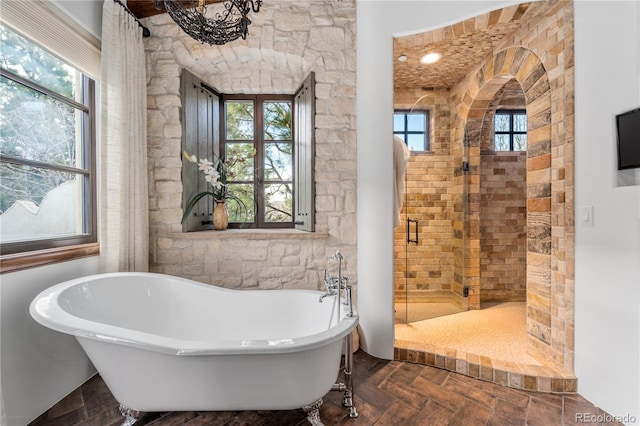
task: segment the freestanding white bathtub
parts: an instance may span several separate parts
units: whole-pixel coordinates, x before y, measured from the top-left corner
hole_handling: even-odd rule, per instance
[[[335,383],[341,364],[343,341],[347,343],[345,358],[351,358],[351,334],[358,322],[357,314],[348,318],[346,307],[338,303],[334,295],[319,302],[321,292],[304,290],[274,290],[240,291],[226,289],[172,276],[147,273],[115,273],[90,276],[61,283],[44,291],[35,298],[30,307],[32,317],[46,327],[75,336],[119,403],[127,425],[134,424],[140,411],[282,410],[304,408],[311,423],[321,424],[318,411],[323,396],[333,388],[345,391],[345,405],[349,405],[351,367],[345,360],[345,378],[349,374],[347,386]],[[341,310],[339,323],[336,308]]]

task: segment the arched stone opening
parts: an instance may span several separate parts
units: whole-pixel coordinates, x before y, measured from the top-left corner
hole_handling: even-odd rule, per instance
[[[527,332],[529,352],[534,356],[563,365],[563,348],[554,347],[552,336],[560,331],[554,329],[552,312],[555,304],[552,294],[552,169],[553,155],[551,142],[553,123],[549,78],[542,62],[532,51],[521,47],[511,47],[489,56],[482,67],[472,76],[459,108],[459,129],[465,130],[454,136],[454,158],[459,159],[456,174],[456,188],[461,200],[460,207],[456,213],[456,229],[463,231],[455,234],[458,261],[463,267],[464,273],[456,285],[469,288],[469,308],[480,308],[480,259],[481,255],[480,242],[480,146],[486,112],[497,93],[508,81],[515,79],[521,86],[525,96],[528,124],[527,138],[528,144],[526,163],[526,268]],[[468,171],[463,171],[463,164],[468,164]]]

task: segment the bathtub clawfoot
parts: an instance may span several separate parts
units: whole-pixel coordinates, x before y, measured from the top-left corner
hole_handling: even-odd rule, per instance
[[[324,426],[320,418],[320,408],[323,403],[322,397],[316,401],[309,405],[303,407],[303,411],[307,414],[307,419],[312,426]]]
[[[119,409],[121,414],[125,419],[121,426],[131,426],[135,424],[139,418],[140,412],[137,410],[131,409],[120,403]]]

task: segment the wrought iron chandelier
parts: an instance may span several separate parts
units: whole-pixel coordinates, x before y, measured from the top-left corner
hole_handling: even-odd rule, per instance
[[[221,10],[214,13],[212,17],[206,17],[207,7],[204,0],[153,0],[158,11],[163,7],[176,23],[190,36],[199,41],[213,45],[222,45],[239,38],[246,39],[251,21],[247,16],[250,11],[257,13],[262,5],[262,0],[227,0],[219,6]]]

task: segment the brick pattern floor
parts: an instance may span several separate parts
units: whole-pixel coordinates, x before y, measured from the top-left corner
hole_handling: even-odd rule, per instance
[[[381,360],[359,350],[354,358],[355,403],[360,416],[355,419],[349,418],[347,409],[342,406],[342,392],[331,392],[325,397],[320,413],[325,425],[422,425],[426,426],[449,425],[473,426],[480,425],[504,426],[527,425],[555,426],[583,424],[587,418],[596,426],[604,423],[593,421],[608,415],[578,394],[550,394],[512,389],[433,367],[405,362]],[[34,421],[28,426],[116,426],[123,422],[117,403],[100,377],[95,376]],[[300,426],[309,424],[302,410],[285,411],[179,412],[143,413],[136,425],[159,426],[192,426],[243,425]]]

